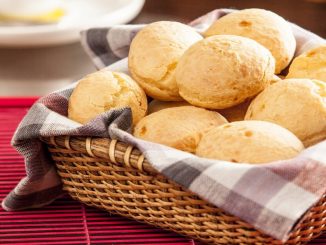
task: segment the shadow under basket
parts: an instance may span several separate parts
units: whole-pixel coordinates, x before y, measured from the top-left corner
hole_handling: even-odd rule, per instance
[[[121,142],[105,138],[73,137],[58,136],[60,137],[43,138],[56,165],[58,173],[61,177],[64,188],[73,198],[88,205],[143,222],[184,235],[207,243],[216,244],[282,244],[282,242],[262,233],[249,224],[237,218],[210,204],[191,192],[163,176],[153,169],[138,149]],[[326,194],[314,207],[312,207],[293,230],[286,244],[303,244],[320,235],[326,228]]]

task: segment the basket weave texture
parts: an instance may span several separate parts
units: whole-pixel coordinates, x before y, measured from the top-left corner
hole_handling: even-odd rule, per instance
[[[130,218],[182,234],[210,244],[282,244],[281,242],[258,231],[249,224],[231,215],[201,199],[201,198],[160,174],[153,169],[138,149],[121,142],[105,138],[73,137],[60,136],[42,139],[48,146],[49,151],[57,167],[58,173],[62,179],[64,188],[73,198],[91,206],[103,209]],[[321,200],[313,207],[309,211],[292,232],[286,244],[303,244],[320,235],[326,228],[326,193]]]

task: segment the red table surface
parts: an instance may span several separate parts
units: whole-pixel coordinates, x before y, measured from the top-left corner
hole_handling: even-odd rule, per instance
[[[0,244],[45,244],[49,245],[53,244],[62,244],[66,245],[73,244],[129,244],[190,245],[199,245],[199,243],[174,233],[166,231],[128,219],[86,206],[66,196],[57,200],[50,205],[45,207],[31,210],[15,212],[7,212],[0,208]],[[10,141],[15,130],[19,122],[25,114],[36,98],[0,98],[0,202],[25,174],[23,158],[10,146]],[[324,235],[308,244],[326,244],[326,233]]]

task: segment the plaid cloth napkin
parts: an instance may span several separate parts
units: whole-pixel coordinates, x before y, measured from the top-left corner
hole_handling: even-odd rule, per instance
[[[67,118],[68,99],[77,83],[75,83],[65,89],[51,93],[36,102],[22,121],[16,131],[11,144],[25,157],[26,167],[26,175],[4,200],[2,206],[5,210],[12,211],[42,206],[54,200],[63,193],[60,179],[57,175],[45,145],[39,140],[40,136],[46,137],[60,135],[89,136],[108,137],[120,140],[138,147],[145,155],[154,168],[169,178],[196,193],[202,198],[251,224],[256,228],[277,239],[285,241],[289,233],[310,207],[318,201],[326,191],[326,140],[307,149],[294,159],[259,165],[239,164],[222,161],[199,158],[194,155],[161,145],[137,139],[130,134],[131,120],[131,110],[127,108],[108,111],[100,115],[86,125],[82,125]],[[142,25],[125,25],[109,28],[91,29],[82,33],[82,43],[98,68],[102,68],[112,63],[107,69],[127,72],[127,60],[122,58],[127,57],[130,42]],[[292,24],[293,30],[297,40],[297,54],[326,41],[314,34]],[[211,12],[189,24],[201,31],[214,21],[233,10],[221,9]]]

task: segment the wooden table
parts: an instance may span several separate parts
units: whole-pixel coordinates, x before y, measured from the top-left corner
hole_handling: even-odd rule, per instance
[[[54,47],[33,48],[25,49],[10,49],[0,48],[0,96],[28,96],[43,95],[65,86],[75,80],[95,70],[94,67],[82,49],[79,43],[65,45]],[[269,9],[281,15],[290,21],[294,22],[326,38],[325,18],[326,12],[326,0],[147,0],[143,10],[137,18],[131,23],[147,23],[160,20],[174,20],[186,23],[216,8],[236,8],[241,9],[255,7]]]

